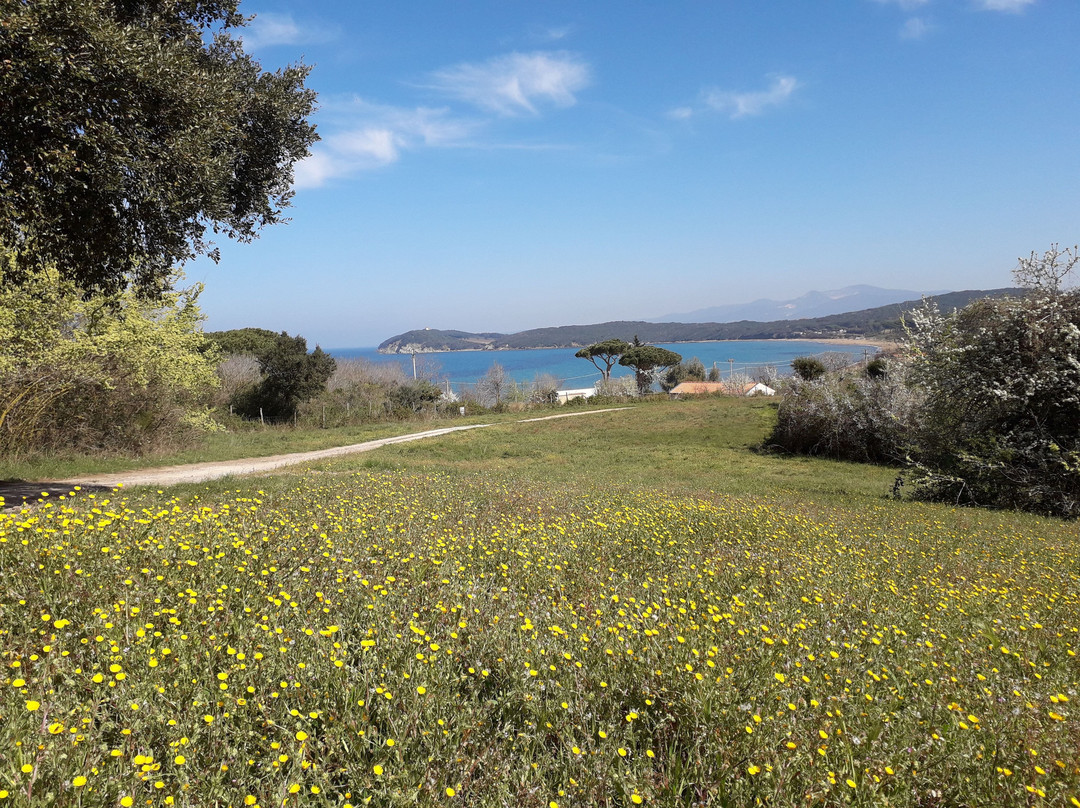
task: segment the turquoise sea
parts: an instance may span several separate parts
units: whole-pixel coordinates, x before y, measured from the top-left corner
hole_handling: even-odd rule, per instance
[[[562,388],[582,388],[591,386],[602,376],[589,361],[574,357],[575,348],[495,351],[463,351],[417,354],[416,361],[421,375],[449,381],[456,389],[473,384],[497,362],[518,382],[529,382],[541,374],[551,374],[560,380]],[[666,348],[681,354],[685,361],[696,356],[708,368],[716,364],[724,378],[733,370],[737,373],[751,373],[761,366],[774,366],[781,375],[790,375],[790,361],[796,357],[824,353],[848,353],[853,361],[864,357],[864,346],[841,346],[815,342],[770,340],[741,340],[731,341],[661,344]],[[412,376],[412,356],[379,354],[375,348],[338,348],[328,350],[337,359],[361,358],[373,362],[397,363]],[[616,365],[612,376],[630,375],[632,370]],[[876,347],[868,344],[865,348],[872,357]]]

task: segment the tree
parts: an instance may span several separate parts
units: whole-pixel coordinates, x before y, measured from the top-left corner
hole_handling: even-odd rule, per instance
[[[678,364],[682,358],[680,354],[654,345],[642,344],[635,335],[633,344],[623,353],[619,360],[620,365],[633,368],[639,395],[647,395],[656,375],[667,368]]]
[[[202,253],[218,258],[206,231],[249,242],[263,226],[280,222],[291,197],[292,169],[318,137],[309,121],[316,95],[303,85],[310,69],[300,64],[269,73],[243,51],[233,32],[245,24],[234,0],[32,0],[4,0],[0,38],[0,240],[17,249],[23,262],[54,266],[84,289],[117,290],[132,283],[144,292],[160,293],[174,265]]]
[[[584,347],[575,353],[575,357],[589,360],[602,374],[604,382],[609,380],[612,368],[618,362],[619,358],[631,345],[623,340],[612,338]],[[603,368],[597,361],[603,362]]]
[[[1075,248],[1061,253],[1055,244],[1045,255],[1022,259],[1013,275],[1032,289],[1025,297],[978,301],[946,317],[930,304],[913,315],[909,349],[913,379],[925,396],[911,455],[918,467],[913,480],[915,497],[1020,509],[1073,518],[1080,517],[1080,289],[1062,290],[1063,282],[1077,261]]]
[[[681,361],[667,370],[660,383],[663,390],[669,392],[684,381],[706,381],[706,371],[700,359],[694,357],[687,361]]]
[[[792,370],[795,376],[806,381],[813,381],[824,375],[826,371],[825,365],[819,360],[813,357],[807,356],[803,356],[792,360],[791,365]]]
[[[479,379],[476,384],[477,394],[482,404],[487,407],[500,407],[508,395],[513,384],[513,380],[502,365],[497,362],[493,362],[486,374]]]
[[[282,331],[272,346],[257,357],[262,378],[255,388],[240,394],[235,403],[238,409],[249,417],[258,417],[260,408],[265,416],[280,418],[292,418],[298,405],[323,391],[336,366],[335,360],[318,346],[309,355],[305,338],[301,336],[291,336]]]

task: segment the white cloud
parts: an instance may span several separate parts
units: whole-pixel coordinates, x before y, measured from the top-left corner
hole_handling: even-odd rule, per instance
[[[708,108],[728,115],[732,119],[758,115],[770,108],[784,104],[801,85],[793,76],[775,76],[767,90],[752,92],[733,92],[714,89],[705,91],[704,102]]]
[[[241,31],[240,36],[246,47],[251,50],[282,45],[293,45],[324,41],[331,38],[333,34],[330,30],[315,26],[298,24],[291,14],[282,14],[267,12],[255,15],[254,19]]]
[[[931,25],[923,19],[918,17],[913,17],[908,19],[900,29],[900,37],[903,39],[921,39],[927,35],[932,29]]]
[[[452,117],[449,110],[424,107],[404,108],[371,103],[357,97],[349,100],[329,99],[321,111],[330,117],[335,130],[316,146],[312,155],[297,166],[296,185],[300,188],[321,186],[333,179],[383,167],[398,162],[403,152],[420,148],[460,145],[475,132],[480,123]]]
[[[686,120],[690,118],[694,115],[694,109],[688,106],[681,106],[673,108],[667,113],[668,117],[677,120]]]
[[[478,64],[468,63],[442,69],[432,74],[433,83],[429,86],[443,93],[500,115],[510,116],[524,113],[537,114],[537,103],[545,101],[564,108],[576,103],[575,94],[589,84],[590,76],[588,65],[575,55],[564,52],[509,53]]]
[[[571,35],[575,30],[575,26],[571,25],[563,25],[565,26],[550,27],[543,30],[542,35],[543,39],[550,41],[559,41]]]
[[[1012,13],[1018,13],[1022,11],[1027,7],[1035,2],[1035,0],[976,0],[976,6],[982,10],[1007,12]]]
[[[317,150],[301,161],[294,168],[294,184],[296,188],[306,188],[322,186],[332,177],[342,172],[342,167],[336,164],[332,156],[321,150]]]

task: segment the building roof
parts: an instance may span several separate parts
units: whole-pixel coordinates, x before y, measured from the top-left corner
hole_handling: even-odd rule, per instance
[[[673,394],[683,394],[692,395],[716,393],[724,393],[729,390],[723,382],[707,382],[694,381],[690,382],[683,382],[679,384],[670,391]]]

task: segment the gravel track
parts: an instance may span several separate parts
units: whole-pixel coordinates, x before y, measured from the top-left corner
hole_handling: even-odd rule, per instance
[[[44,491],[53,496],[70,491],[76,485],[84,489],[103,490],[123,486],[168,486],[183,483],[196,483],[232,476],[264,473],[282,467],[321,460],[378,449],[384,446],[438,437],[456,432],[492,427],[496,424],[478,424],[442,428],[326,449],[246,459],[200,463],[83,476],[48,482],[0,482],[0,494],[6,507],[17,507],[28,501],[38,499]],[[625,407],[611,408],[525,419],[513,423],[530,423],[630,409]]]

